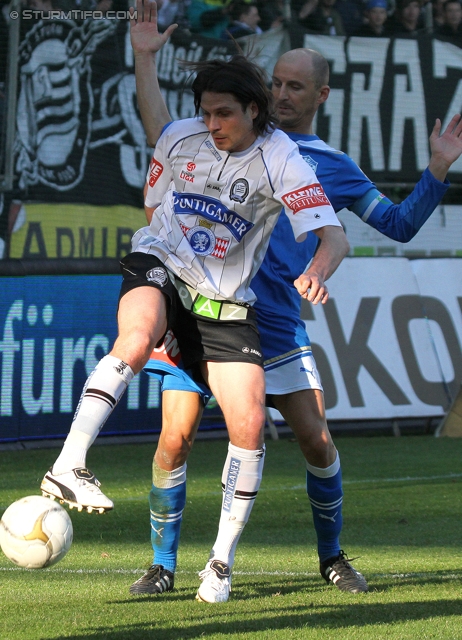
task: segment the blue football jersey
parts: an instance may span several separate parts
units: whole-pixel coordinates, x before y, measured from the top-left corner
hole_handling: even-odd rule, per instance
[[[336,213],[345,207],[383,234],[397,241],[406,242],[412,239],[438,205],[449,186],[449,181],[438,181],[427,168],[411,194],[401,204],[395,204],[378,190],[375,185],[348,155],[330,147],[316,136],[290,133],[289,137],[299,146],[300,153],[316,174]],[[300,318],[301,299],[293,284],[294,280],[305,271],[316,250],[318,239],[313,233],[309,233],[305,241],[300,243],[296,242],[286,216],[280,216],[271,236],[269,247],[262,265],[250,285],[257,297],[256,307],[263,351],[265,360],[276,358],[310,345],[304,322]]]

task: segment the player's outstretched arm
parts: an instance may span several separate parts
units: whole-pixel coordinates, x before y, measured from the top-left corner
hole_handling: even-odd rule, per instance
[[[136,0],[136,13],[132,13],[132,17],[130,21],[130,34],[132,47],[134,52],[135,64],[136,89],[138,105],[149,146],[154,147],[161,133],[163,126],[172,120],[159,88],[156,64],[156,53],[162,48],[176,28],[176,24],[171,25],[164,33],[159,33],[157,22],[157,2],[149,0]]]
[[[354,203],[350,208],[361,218],[372,202],[376,201],[376,207],[367,220],[369,224],[388,237],[400,242],[409,242],[421,228],[437,207],[449,187],[446,177],[451,165],[462,155],[462,116],[458,113],[452,119],[441,135],[441,122],[438,118],[430,136],[431,158],[428,166],[410,194],[399,204],[394,204],[387,198],[380,194],[375,188],[370,190],[368,198],[358,201],[358,207]]]
[[[431,156],[428,168],[435,178],[443,182],[451,165],[462,155],[462,115],[456,114],[452,119],[443,133],[441,135],[441,130],[442,124],[439,118],[437,119],[430,137]]]
[[[313,258],[306,272],[302,274],[294,281],[294,285],[301,296],[314,304],[327,302],[329,295],[325,281],[332,275],[348,252],[350,247],[347,239],[342,227],[338,226],[326,226],[314,231],[321,241]]]

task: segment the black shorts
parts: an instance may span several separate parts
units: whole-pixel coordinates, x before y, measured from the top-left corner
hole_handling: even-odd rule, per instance
[[[187,309],[185,296],[180,297],[177,287],[184,291],[186,285],[172,274],[156,256],[135,251],[121,260],[121,268],[123,279],[119,299],[129,291],[141,286],[151,286],[162,291],[168,300],[167,321],[167,328],[172,330],[178,342],[185,368],[190,368],[202,361],[227,362],[245,362],[264,366],[256,320],[256,311],[250,306],[224,301],[214,301],[209,305],[203,303],[208,300],[202,296],[198,296],[201,304],[191,304]],[[215,318],[205,317],[199,309],[205,306],[212,306],[215,314]],[[235,316],[237,311],[238,319],[221,319]]]

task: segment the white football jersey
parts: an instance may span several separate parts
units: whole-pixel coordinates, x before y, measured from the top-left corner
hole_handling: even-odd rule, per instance
[[[147,176],[148,187],[145,204],[155,209],[150,226],[140,229],[133,237],[132,250],[156,255],[172,272],[204,296],[213,299],[252,303],[256,299],[249,286],[264,257],[272,230],[283,207],[289,219],[296,239],[301,242],[308,231],[328,225],[341,226],[313,171],[301,157],[296,144],[280,131],[261,136],[245,151],[230,153],[218,150],[201,118],[171,122],[159,139]]]

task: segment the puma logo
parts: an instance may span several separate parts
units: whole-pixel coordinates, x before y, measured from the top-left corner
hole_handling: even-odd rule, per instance
[[[324,514],[319,514],[319,516],[320,518],[332,521],[333,523],[337,522],[335,520],[336,515],[337,517],[338,512],[337,512],[333,515],[335,516],[328,516]]]

